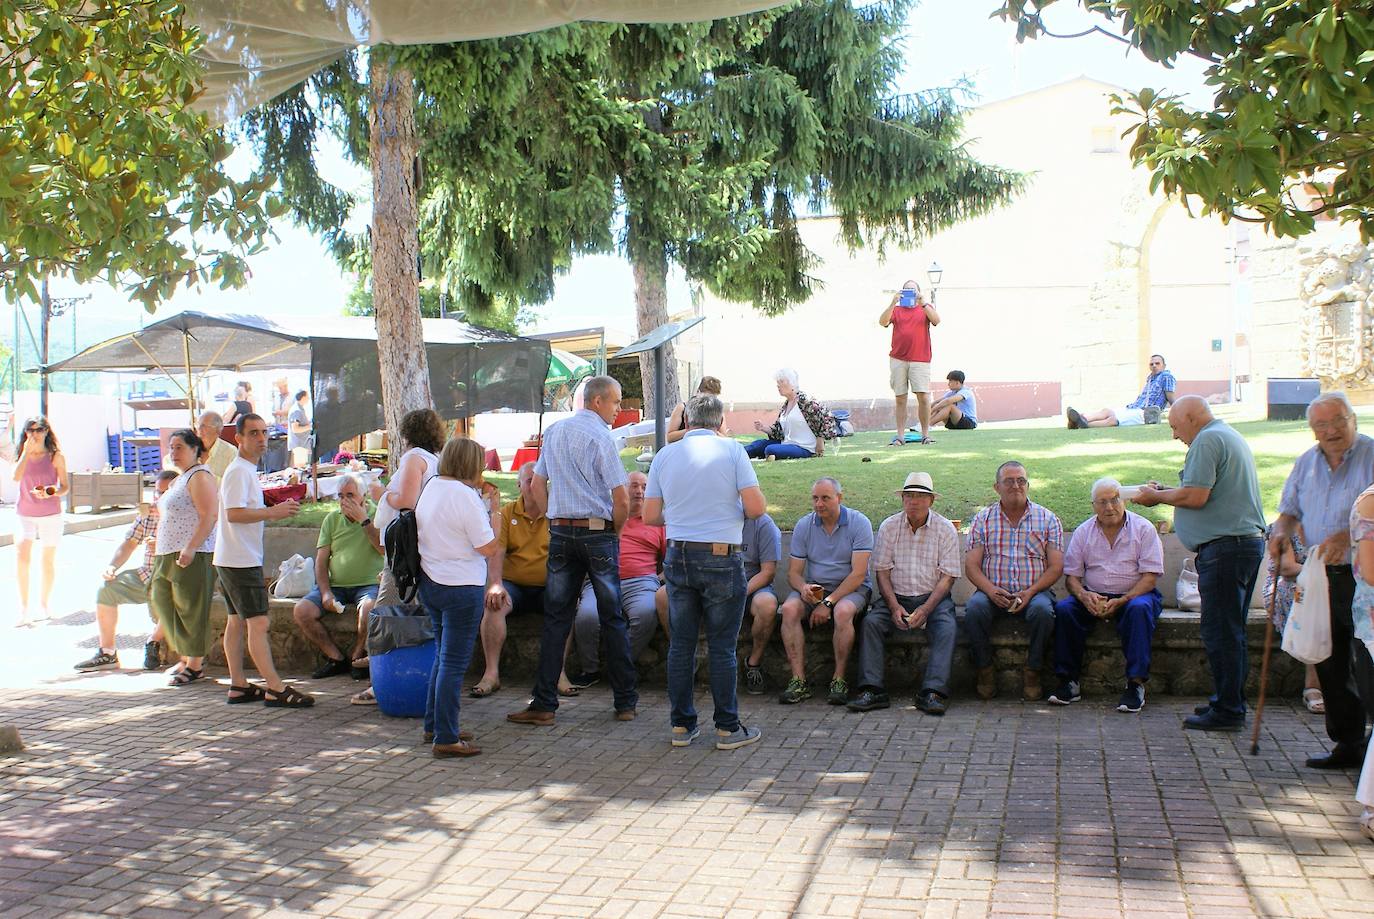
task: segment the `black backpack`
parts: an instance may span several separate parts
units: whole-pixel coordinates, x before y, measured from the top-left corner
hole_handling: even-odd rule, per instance
[[[415,602],[421,570],[421,559],[418,544],[418,531],[415,510],[406,509],[398,512],[396,516],[386,527],[383,536],[387,568],[391,573],[399,592],[401,604],[409,605]],[[416,500],[417,508],[424,491],[424,485]]]

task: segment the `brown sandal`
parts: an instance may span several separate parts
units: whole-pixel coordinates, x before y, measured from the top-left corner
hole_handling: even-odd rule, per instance
[[[268,707],[308,707],[315,705],[315,697],[303,694],[290,685],[285,685],[281,691],[266,689],[264,705]]]
[[[498,691],[501,687],[499,682],[488,684],[480,682],[471,687],[468,692],[468,695],[473,698],[484,698],[492,695]]]
[[[266,694],[262,688],[252,684],[242,686],[231,685],[226,696],[226,704],[242,704],[259,702],[266,700]]]

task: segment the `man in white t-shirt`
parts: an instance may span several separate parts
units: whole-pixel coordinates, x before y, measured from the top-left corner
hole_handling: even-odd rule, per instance
[[[213,560],[228,614],[223,644],[231,681],[226,700],[230,705],[261,701],[272,707],[309,707],[315,699],[285,685],[275,669],[268,639],[268,597],[263,576],[263,539],[264,521],[288,518],[298,511],[298,503],[290,500],[267,508],[257,476],[257,465],[267,448],[267,424],[261,416],[249,412],[237,418],[238,456],[223,473],[218,516],[218,536]],[[245,631],[250,655],[267,689],[248,682],[242,663]]]

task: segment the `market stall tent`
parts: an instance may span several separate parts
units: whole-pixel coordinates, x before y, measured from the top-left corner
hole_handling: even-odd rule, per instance
[[[364,317],[331,317],[286,321],[245,314],[215,315],[186,311],[92,346],[67,359],[47,366],[48,372],[113,371],[165,374],[193,399],[198,377],[209,371],[248,371],[309,367],[317,444],[333,444],[382,427],[379,368],[374,320]],[[422,322],[435,408],[447,421],[496,410],[541,412],[550,358],[549,343],[447,319],[427,319]]]

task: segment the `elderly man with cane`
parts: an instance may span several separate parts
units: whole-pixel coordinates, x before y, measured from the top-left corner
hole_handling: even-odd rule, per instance
[[[1247,610],[1264,550],[1263,534],[1265,526],[1254,459],[1245,439],[1230,426],[1214,418],[1205,400],[1191,395],[1178,398],[1167,416],[1175,438],[1189,446],[1178,487],[1165,488],[1152,481],[1131,500],[1143,506],[1168,505],[1175,506],[1174,528],[1184,546],[1195,553],[1202,607],[1201,636],[1214,683],[1213,698],[1184,721],[1183,728],[1207,731],[1241,731],[1246,718],[1245,682],[1248,671]]]
[[[1374,481],[1374,439],[1358,433],[1354,410],[1343,392],[1328,392],[1314,399],[1305,413],[1317,444],[1298,457],[1284,487],[1268,550],[1277,559],[1300,524],[1310,547],[1325,561],[1330,605],[1331,657],[1315,666],[1325,702],[1325,727],[1334,747],[1327,754],[1308,757],[1306,766],[1319,769],[1358,768],[1364,759],[1366,710],[1356,689],[1356,668],[1367,669],[1371,663],[1362,642],[1354,640],[1351,607],[1356,584],[1351,565],[1350,512],[1363,489]]]
[[[671,710],[670,745],[685,748],[699,735],[693,692],[698,634],[704,628],[707,637],[717,750],[731,750],[757,742],[761,731],[741,723],[737,708],[737,670],[736,647],[744,610],[746,582],[740,548],[745,517],[757,518],[766,511],[766,502],[746,452],[737,441],[716,436],[723,419],[722,402],[712,394],[697,394],[686,404],[688,434],[658,453],[651,467],[643,513],[645,524],[665,526],[668,545],[664,568],[669,603],[670,637],[667,667]]]

